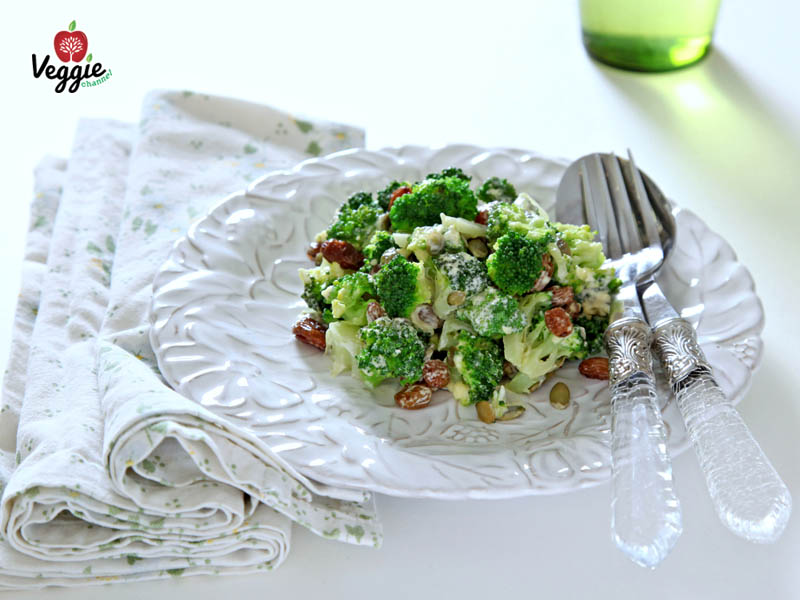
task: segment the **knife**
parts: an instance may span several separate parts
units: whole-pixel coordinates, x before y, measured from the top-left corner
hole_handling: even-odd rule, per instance
[[[750,541],[766,543],[776,541],[785,528],[791,513],[792,499],[788,489],[754,438],[739,414],[723,393],[713,376],[712,370],[699,346],[693,326],[678,315],[653,278],[639,284],[638,289],[646,317],[652,328],[655,354],[662,363],[706,481],[709,493],[719,518],[734,533]]]

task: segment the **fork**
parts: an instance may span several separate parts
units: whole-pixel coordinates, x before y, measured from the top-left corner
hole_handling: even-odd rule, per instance
[[[660,238],[647,232],[642,236],[634,218],[619,163],[614,155],[591,154],[580,160],[578,168],[585,214],[589,227],[596,231],[609,260],[608,266],[613,267],[622,283],[617,295],[617,308],[613,310],[605,337],[610,369],[612,454],[612,537],[618,548],[636,563],[653,568],[665,558],[674,546],[682,531],[681,507],[673,486],[671,459],[667,447],[666,433],[657,399],[650,352],[651,330],[644,317],[637,293],[637,281],[655,273],[663,259]]]
[[[699,345],[693,327],[678,315],[651,275],[639,281],[639,289],[646,315],[654,333],[654,349],[663,366],[705,478],[709,493],[720,520],[734,533],[748,540],[765,543],[774,542],[784,530],[791,513],[792,501],[790,492],[752,435],[740,415],[723,394]],[[667,240],[674,235],[675,225],[665,199],[658,189],[648,191],[629,151],[628,172],[639,220],[649,235],[658,235],[659,225]]]

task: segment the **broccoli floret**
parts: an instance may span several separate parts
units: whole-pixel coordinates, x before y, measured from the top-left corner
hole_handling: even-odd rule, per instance
[[[496,338],[511,334],[522,330],[525,324],[524,314],[520,312],[518,302],[512,297],[492,287],[488,287],[481,292],[468,299],[456,312],[456,316],[472,325],[477,334],[487,337]]]
[[[584,329],[588,352],[589,355],[600,354],[604,351],[604,335],[609,323],[609,319],[608,315],[604,315],[584,316],[582,315],[574,320],[574,325]]]
[[[426,276],[425,271],[419,263],[412,263],[401,255],[397,255],[380,270],[374,277],[378,297],[382,306],[391,317],[408,317],[417,305],[429,302],[432,294],[431,285]]]
[[[322,295],[330,301],[332,316],[336,319],[340,319],[356,325],[366,325],[366,309],[368,304],[376,295],[375,287],[368,274],[361,272],[355,272],[345,275],[337,280]]]
[[[484,262],[465,252],[460,252],[441,255],[433,259],[434,264],[440,274],[446,277],[449,288],[454,291],[462,291],[469,296],[481,292],[489,283],[488,273]]]
[[[569,285],[577,292],[589,295],[601,293],[604,297],[603,303],[607,306],[588,311],[592,314],[606,313],[610,298],[619,288],[619,282],[612,268],[601,268],[605,261],[601,243],[595,241],[595,233],[591,231],[587,225],[573,225],[554,222],[553,227],[558,238],[547,247],[554,264],[553,280],[560,285]],[[600,296],[594,296],[593,300],[600,303]]]
[[[512,203],[517,197],[517,192],[514,186],[505,179],[495,177],[491,177],[484,182],[477,192],[478,199],[486,203],[497,201],[505,203]]]
[[[493,242],[512,229],[524,233],[528,230],[528,217],[523,210],[513,204],[509,204],[504,202],[497,201],[489,204],[487,208],[488,213],[487,224],[487,237],[491,243]]]
[[[322,313],[326,308],[330,308],[330,303],[322,296],[322,290],[326,288],[328,285],[316,280],[310,280],[306,283],[304,283],[304,289],[301,295],[302,298],[310,309]]]
[[[433,261],[432,271],[434,282],[433,309],[440,318],[444,318],[465,302],[467,298],[484,290],[490,284],[485,264],[473,256],[465,252],[438,255]],[[452,296],[453,292],[462,292]]]
[[[338,263],[329,263],[327,260],[323,259],[320,265],[316,267],[308,269],[299,269],[299,275],[304,286],[304,290],[301,296],[306,302],[309,308],[318,312],[325,317],[330,308],[330,301],[323,296],[323,291],[335,281],[345,275],[345,271],[340,267]],[[326,316],[331,316],[329,311]]]
[[[359,192],[354,194],[347,199],[343,205],[343,206],[347,206],[350,210],[355,210],[364,205],[370,205],[376,203],[373,199],[372,194],[368,192]]]
[[[500,289],[510,294],[517,295],[522,295],[532,290],[543,268],[542,257],[548,249],[548,245],[552,239],[552,235],[548,232],[535,239],[514,231],[510,231],[498,239],[494,246],[494,251],[487,260],[487,267],[489,276]]]
[[[433,225],[440,222],[441,213],[457,217],[461,217],[470,221],[474,220],[477,214],[477,200],[469,185],[469,181],[455,176],[449,176],[435,179],[428,179],[413,186],[412,192],[399,197],[392,205],[390,212],[390,218],[394,230],[402,232],[411,232],[415,228],[420,226]]]
[[[465,174],[461,168],[450,167],[443,170],[439,173],[431,173],[426,176],[426,179],[441,179],[449,177],[453,177],[461,179],[465,181],[470,181],[472,177]]]
[[[355,374],[358,370],[358,363],[357,356],[364,346],[359,337],[359,326],[343,321],[335,321],[330,324],[326,332],[325,340],[326,344],[325,352],[331,357],[331,374],[335,376],[345,371]]]
[[[374,233],[367,244],[362,250],[365,257],[365,263],[364,268],[368,270],[379,263],[384,252],[389,249],[397,247],[392,234],[386,231],[380,230]]]
[[[411,183],[404,181],[394,181],[385,188],[377,193],[377,201],[383,211],[389,210],[389,205],[392,195],[398,188],[405,187],[412,187]]]
[[[498,343],[488,338],[475,335],[463,329],[458,336],[458,341],[453,358],[454,365],[462,380],[469,388],[468,396],[461,399],[462,404],[466,405],[490,399],[503,374],[503,360],[501,348]]]
[[[377,385],[386,378],[398,377],[402,384],[413,383],[421,378],[425,352],[425,345],[416,329],[409,321],[402,319],[391,319],[387,317],[380,317],[360,330],[359,336],[364,346],[357,356],[358,366],[365,380],[373,385]]]
[[[545,311],[552,307],[552,296],[551,292],[544,291],[540,292],[536,292],[526,295],[520,299],[519,304],[520,311],[524,314],[527,323],[531,323],[543,318]]]
[[[369,202],[355,206],[350,206],[350,200],[362,195],[357,194],[340,207],[336,220],[327,231],[327,239],[333,239],[347,241],[360,250],[368,241],[376,229],[379,217],[383,212],[377,202],[369,196]],[[353,203],[358,204],[358,200]]]
[[[508,232],[512,231],[538,238],[550,230],[546,218],[525,210],[515,203],[511,204],[499,201],[495,201],[489,204],[488,208],[487,229],[486,235],[490,242],[493,242]]]
[[[576,266],[594,270],[600,269],[605,261],[601,243],[595,240],[595,232],[591,231],[588,225],[576,225],[561,223],[552,223],[558,233],[559,237],[569,246],[571,260]]]
[[[503,338],[505,358],[515,366],[528,378],[527,382],[533,385],[540,383],[544,378],[546,374],[560,367],[564,360],[575,358],[584,358],[587,354],[586,342],[583,336],[583,329],[574,326],[572,333],[564,337],[556,337],[547,327],[542,313],[538,318],[534,317],[530,325],[520,332],[514,333]],[[526,309],[535,309],[532,305]]]

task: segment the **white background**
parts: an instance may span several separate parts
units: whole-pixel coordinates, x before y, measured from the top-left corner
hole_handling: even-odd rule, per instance
[[[88,116],[137,121],[141,96],[153,87],[182,88],[249,99],[307,115],[349,122],[366,128],[368,147],[456,142],[521,147],[572,159],[588,152],[633,149],[639,163],[671,197],[693,210],[730,241],[753,274],[767,314],[763,363],[740,410],[795,495],[800,500],[798,373],[800,358],[797,300],[800,291],[798,209],[800,186],[800,10],[796,2],[723,0],[714,52],[700,65],[670,74],[642,75],[612,70],[590,61],[581,48],[576,1],[568,0],[464,3],[398,2],[243,3],[229,0],[215,4],[158,2],[17,3],[4,10],[0,172],[3,184],[0,232],[0,359],[5,364],[32,186],[32,168],[43,153],[68,154],[77,117]],[[381,550],[345,546],[296,529],[290,557],[276,572],[246,577],[194,578],[120,586],[49,591],[44,598],[137,598],[170,594],[176,600],[243,596],[413,598],[541,597],[546,598],[800,598],[800,517],[794,516],[781,540],[773,546],[751,545],[731,535],[716,519],[692,452],[675,459],[675,475],[684,510],[684,533],[672,554],[654,573],[631,564],[613,546],[609,537],[608,485],[570,495],[487,502],[442,502],[378,497],[387,540]],[[94,59],[113,71],[113,78],[99,87],[55,95],[51,81],[32,79],[30,55],[50,52],[53,35],[74,19],[88,36]],[[38,597],[42,592],[8,594],[21,598]]]

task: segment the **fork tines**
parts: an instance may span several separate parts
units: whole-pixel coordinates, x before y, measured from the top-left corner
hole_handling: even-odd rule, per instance
[[[615,261],[624,254],[633,254],[647,247],[660,248],[661,244],[656,216],[640,172],[636,167],[632,154],[628,150],[628,161],[623,160],[612,154],[594,154],[587,157],[580,164],[579,171],[586,221],[592,229],[597,231],[607,256]]]

